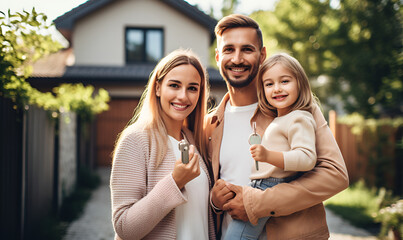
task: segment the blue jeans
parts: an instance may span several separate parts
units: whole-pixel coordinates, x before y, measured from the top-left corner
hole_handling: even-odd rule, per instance
[[[234,219],[229,225],[227,231],[225,235],[225,240],[236,240],[240,239],[245,240],[258,239],[260,235],[264,229],[266,223],[270,216],[269,216],[258,219],[257,225],[253,225],[249,222],[246,222],[239,220]],[[285,178],[272,178],[253,180],[248,185],[252,187],[263,190],[270,188],[280,183],[284,183],[289,182],[299,177],[299,173],[297,175]]]

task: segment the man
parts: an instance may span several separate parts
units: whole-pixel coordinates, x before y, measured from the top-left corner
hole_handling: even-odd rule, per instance
[[[216,59],[221,74],[226,82],[228,91],[217,109],[208,116],[206,130],[207,137],[208,155],[215,181],[211,194],[211,205],[219,215],[224,210],[223,219],[218,221],[219,232],[224,238],[226,229],[232,218],[256,223],[257,219],[266,216],[271,216],[266,225],[267,239],[328,239],[329,235],[322,201],[325,200],[348,187],[348,176],[344,161],[336,142],[319,108],[314,109],[313,115],[317,125],[316,138],[317,164],[313,170],[305,173],[299,178],[289,183],[283,183],[263,191],[246,186],[249,182],[249,176],[254,162],[249,152],[248,136],[252,133],[251,122],[257,122],[257,132],[262,136],[265,129],[273,119],[266,116],[256,110],[258,101],[256,88],[257,74],[260,64],[266,59],[266,49],[263,45],[262,34],[258,24],[252,19],[244,15],[234,14],[226,17],[219,21],[215,29],[217,40]]]

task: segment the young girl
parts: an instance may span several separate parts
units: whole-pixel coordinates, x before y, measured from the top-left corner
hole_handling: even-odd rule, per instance
[[[259,162],[258,169],[253,164],[250,186],[263,190],[274,186],[280,183],[289,182],[295,179],[299,176],[299,172],[312,170],[316,163],[315,136],[316,124],[311,113],[313,105],[317,102],[311,91],[308,79],[300,63],[294,58],[287,54],[277,54],[272,56],[263,63],[259,71],[257,87],[259,100],[258,107],[265,115],[275,117],[264,132],[261,144],[255,144],[250,147],[250,151],[254,159]],[[237,220],[232,221],[228,228],[225,239],[257,239],[264,228],[269,217],[259,218],[257,225]]]
[[[112,199],[112,216],[115,233],[115,239],[215,239],[214,226],[210,208],[208,203],[209,189],[211,185],[209,172],[201,154],[197,150],[204,150],[202,138],[203,121],[206,111],[206,105],[208,90],[208,84],[205,72],[198,58],[189,50],[177,50],[162,59],[155,68],[150,78],[133,118],[121,134],[115,148],[110,183]],[[189,163],[185,164],[181,162],[181,154],[178,148],[178,142],[184,139],[191,144],[189,152]]]

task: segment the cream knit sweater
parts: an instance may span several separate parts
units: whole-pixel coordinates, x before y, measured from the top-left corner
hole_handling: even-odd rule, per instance
[[[155,139],[149,140],[148,135],[146,131],[135,131],[132,125],[124,131],[121,141],[116,150],[112,168],[110,183],[112,202],[112,219],[115,232],[115,239],[175,239],[176,235],[175,208],[176,207],[187,202],[185,188],[181,191],[177,186],[171,175],[176,160],[172,148],[168,146],[168,150],[160,165],[156,168],[156,152],[153,147],[156,143]],[[206,209],[209,213],[209,239],[215,239],[214,226],[211,209]],[[202,174],[206,174],[211,184],[211,180],[204,162],[201,157],[200,164],[203,170]],[[191,145],[194,141],[191,133],[188,129],[183,129],[184,132]]]
[[[296,174],[301,171],[308,171],[314,168],[317,160],[315,141],[316,122],[310,112],[302,110],[295,110],[283,116],[274,118],[274,119],[266,129],[262,137],[262,145],[266,148],[270,150],[283,152],[284,160],[284,169],[279,168],[264,162],[259,162],[259,171],[257,171],[253,164],[252,170],[251,179],[263,179],[271,177],[280,178],[285,178]]]

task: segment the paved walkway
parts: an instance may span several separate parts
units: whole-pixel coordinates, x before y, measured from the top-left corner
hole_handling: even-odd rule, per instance
[[[100,168],[98,171],[102,181],[101,185],[94,191],[80,218],[70,224],[63,240],[114,240],[114,232],[111,220],[111,199],[109,185],[110,168]]]
[[[111,207],[109,185],[110,168],[99,168],[98,172],[102,180],[102,184],[93,193],[91,198],[87,204],[81,217],[75,221],[71,223],[63,240],[112,240],[114,237],[114,233],[111,221]],[[342,219],[327,209],[327,220],[330,232],[330,240],[375,240],[377,238],[366,231],[352,226]]]
[[[366,230],[357,228],[349,224],[348,222],[336,215],[328,209],[326,209],[326,218],[330,233],[330,240],[373,240],[378,239],[374,236],[370,234],[372,233],[367,232]]]

